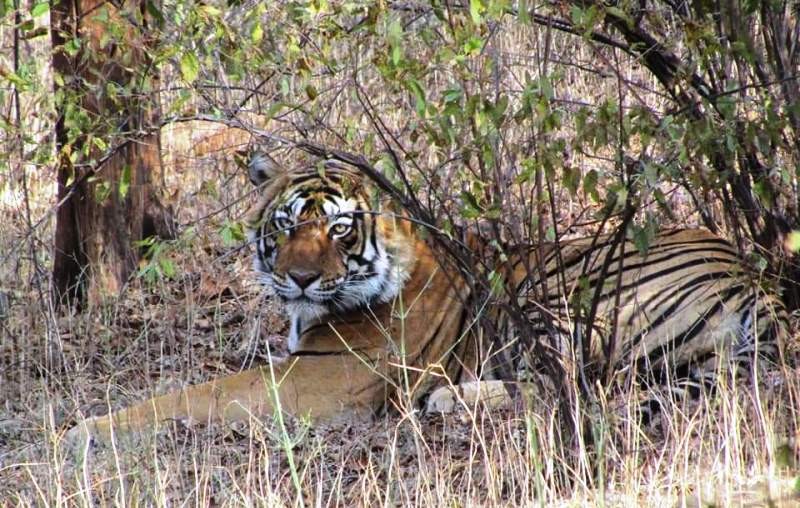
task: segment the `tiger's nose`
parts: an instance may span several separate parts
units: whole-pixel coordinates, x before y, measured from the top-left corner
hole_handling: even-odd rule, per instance
[[[304,289],[321,277],[321,273],[317,271],[295,270],[290,270],[288,273],[289,277],[295,282],[300,289]]]

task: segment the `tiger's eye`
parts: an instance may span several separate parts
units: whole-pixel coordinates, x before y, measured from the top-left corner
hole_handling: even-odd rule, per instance
[[[350,230],[350,226],[342,223],[332,225],[329,232],[332,236],[342,236],[346,234]]]

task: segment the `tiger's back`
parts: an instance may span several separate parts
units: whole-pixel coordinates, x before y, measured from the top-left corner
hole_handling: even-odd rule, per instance
[[[607,364],[620,371],[635,366],[640,375],[661,378],[667,373],[676,372],[684,376],[711,377],[720,358],[727,357],[745,368],[757,352],[760,356],[775,357],[788,327],[786,311],[776,295],[760,288],[755,273],[745,267],[735,248],[728,242],[706,230],[685,229],[660,232],[643,255],[630,240],[615,244],[612,236],[591,237],[562,241],[558,250],[554,245],[532,250],[526,264],[519,257],[511,268],[509,277],[516,288],[520,307],[526,314],[537,340],[550,340],[553,336],[562,355],[569,358],[577,346],[589,355],[583,361],[584,365],[604,368]],[[503,340],[514,340],[517,346],[508,349],[501,361],[506,372],[510,366],[518,376],[537,367],[537,361],[518,332],[507,326]],[[594,302],[595,308],[590,345],[584,342],[588,336],[586,326]]]

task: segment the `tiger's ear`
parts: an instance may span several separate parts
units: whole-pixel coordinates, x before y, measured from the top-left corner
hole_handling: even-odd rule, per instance
[[[255,149],[250,151],[237,151],[234,155],[237,165],[243,168],[247,168],[249,178],[252,183],[257,186],[286,172],[272,157],[262,150]]]

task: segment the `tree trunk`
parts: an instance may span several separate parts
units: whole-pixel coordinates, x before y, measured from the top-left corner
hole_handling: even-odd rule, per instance
[[[155,235],[165,237],[171,234],[171,214],[161,206],[153,177],[160,174],[159,110],[155,93],[158,77],[147,53],[153,46],[152,34],[158,32],[150,27],[144,1],[126,2],[117,7],[99,0],[63,0],[53,4],[51,13],[53,50],[54,86],[58,115],[55,131],[58,154],[58,195],[60,206],[57,213],[53,281],[56,300],[79,302],[88,297],[92,302],[118,294],[137,265],[138,253],[133,242]]]

